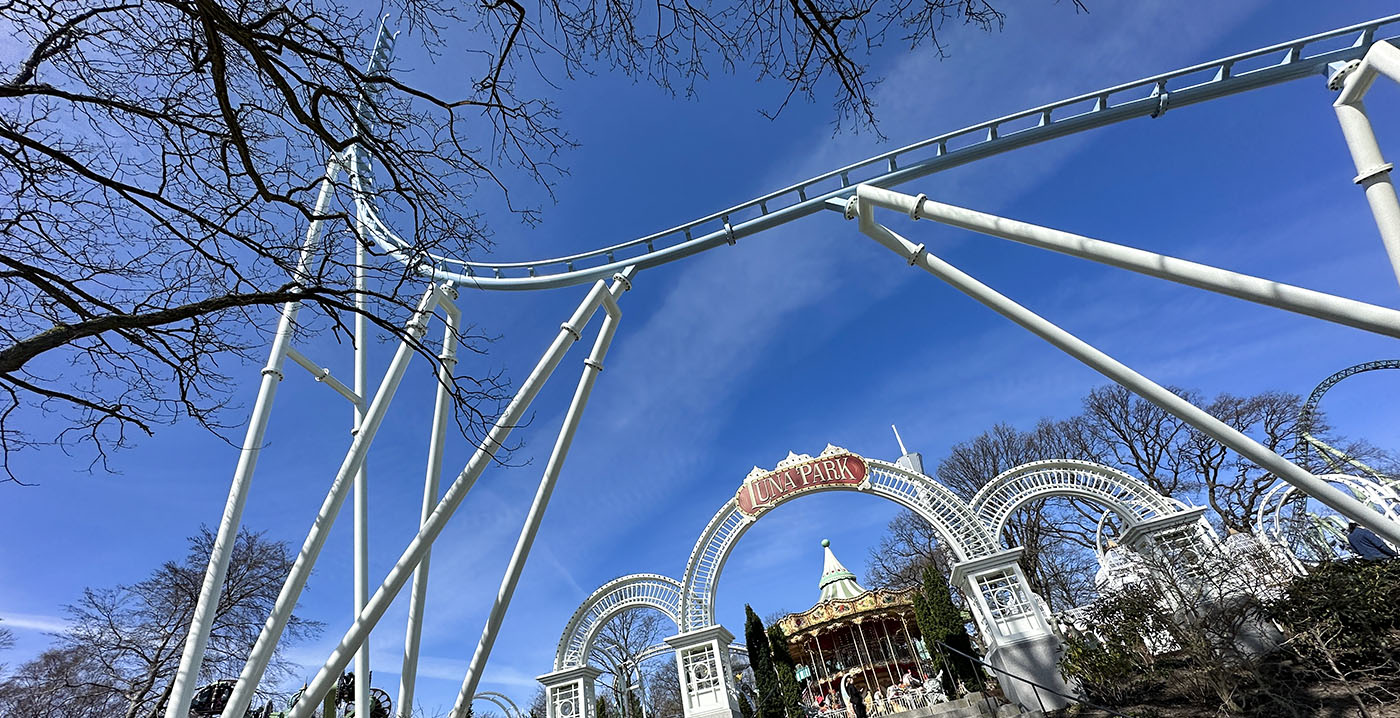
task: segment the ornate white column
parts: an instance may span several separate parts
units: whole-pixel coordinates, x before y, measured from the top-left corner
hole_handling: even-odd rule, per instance
[[[733,674],[728,647],[735,636],[722,626],[712,625],[664,639],[666,643],[674,649],[679,673],[681,698],[684,718],[739,718],[740,714],[732,686]]]
[[[989,648],[985,660],[1010,676],[998,674],[998,680],[1008,699],[1027,708],[1038,708],[1043,704],[1048,711],[1069,705],[1067,700],[1046,691],[1037,692],[1032,686],[1011,676],[1024,678],[1063,693],[1075,694],[1060,675],[1058,663],[1063,644],[1050,628],[1049,616],[1044,614],[1037,596],[1032,593],[1019,563],[1024,548],[1019,547],[961,562],[952,567],[950,581],[958,585],[971,603]]]
[[[1209,559],[1218,542],[1213,530],[1201,520],[1207,508],[1195,507],[1177,513],[1169,514],[1134,523],[1124,529],[1121,539],[1122,544],[1142,555],[1160,560],[1183,577],[1190,578],[1198,573],[1203,563]]]
[[[547,718],[593,718],[596,697],[595,688],[595,680],[603,671],[592,666],[586,665],[580,667],[570,668],[539,676],[537,680],[545,687],[547,702]]]

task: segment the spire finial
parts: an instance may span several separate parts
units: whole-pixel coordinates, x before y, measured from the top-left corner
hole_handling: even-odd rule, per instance
[[[897,429],[894,424],[891,424],[891,427],[894,433],[895,437],[900,449],[901,456],[908,454]]]
[[[822,547],[829,547],[830,543],[829,539],[822,539],[821,544]]]

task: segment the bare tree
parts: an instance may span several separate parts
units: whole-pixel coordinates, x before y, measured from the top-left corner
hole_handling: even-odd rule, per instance
[[[1032,588],[1054,608],[1066,608],[1076,605],[1092,595],[1092,587],[1083,570],[1091,564],[1094,529],[1103,510],[1081,500],[1038,499],[1027,503],[1009,517],[1001,537],[1007,546],[1023,546],[1022,565]],[[1083,439],[1077,423],[1043,420],[1032,432],[1022,432],[1007,424],[997,424],[981,435],[955,445],[939,464],[936,473],[938,480],[969,501],[978,490],[1003,472],[1032,461],[1062,458],[1065,444]]]
[[[108,718],[124,713],[126,706],[120,696],[103,684],[98,660],[91,651],[74,647],[50,648],[20,666],[15,673],[0,683],[0,716],[61,716],[65,718]]]
[[[870,550],[867,560],[865,576],[871,587],[897,589],[920,585],[925,567],[932,566],[941,574],[946,576],[952,561],[937,532],[930,524],[906,509],[891,519],[877,547]]]
[[[489,224],[467,199],[488,192],[528,223],[540,220],[539,202],[562,172],[560,152],[572,145],[554,101],[531,90],[583,72],[617,71],[689,94],[713,70],[747,72],[781,81],[787,94],[766,111],[776,115],[793,96],[832,97],[837,121],[876,128],[870,51],[889,40],[936,47],[948,21],[995,29],[1005,17],[986,0],[793,0],[789,3],[639,4],[604,2],[393,0],[388,8],[435,59],[448,54],[461,80],[454,97],[443,97],[390,75],[364,72],[373,26],[346,2],[299,0],[104,2],[18,2],[3,6],[16,50],[0,69],[0,293],[8,310],[0,321],[0,469],[13,481],[12,452],[51,446],[81,450],[105,468],[108,451],[185,416],[219,432],[231,387],[230,357],[253,361],[272,309],[295,300],[319,310],[302,322],[301,331],[345,330],[344,317],[361,310],[384,335],[406,340],[402,325],[421,283],[415,273],[435,255],[468,256],[489,247]],[[325,161],[358,146],[374,179],[374,197],[410,244],[396,262],[356,229],[346,191],[323,210],[315,204]],[[455,386],[463,431],[479,431],[503,394],[496,375],[460,379]],[[330,223],[309,266],[298,266],[301,244],[313,219]],[[468,327],[462,339],[479,351],[482,337]],[[360,266],[370,277],[362,294],[353,281]],[[484,46],[456,47],[464,36]]]
[[[1205,500],[1225,528],[1249,532],[1264,496],[1277,481],[1277,477],[1193,429],[1186,446],[1186,453],[1193,469],[1200,478]],[[1299,419],[1302,400],[1297,394],[1270,391],[1247,397],[1222,394],[1207,406],[1207,410],[1238,430],[1249,435],[1271,450],[1315,473],[1358,473],[1354,467],[1341,465],[1334,459],[1314,451],[1304,456],[1299,440]],[[1390,453],[1363,440],[1340,436],[1331,427],[1322,411],[1314,410],[1309,433],[1350,456],[1389,474],[1396,472],[1396,461]]]
[[[1095,388],[1083,400],[1083,411],[1079,418],[1068,425],[1084,432],[1087,440],[1082,442],[1087,458],[1124,470],[1145,481],[1160,493],[1171,495],[1194,490],[1199,484],[1185,459],[1182,445],[1191,435],[1191,426],[1169,412],[1115,383]],[[1193,403],[1200,403],[1200,398],[1192,392],[1169,386],[1170,391]]]
[[[655,662],[647,674],[647,682],[646,701],[648,718],[683,718],[683,709],[679,677],[674,660]]]
[[[599,683],[612,692],[612,704],[621,712],[628,702],[626,696],[634,678],[640,679],[641,666],[637,665],[637,657],[646,649],[658,644],[666,635],[665,629],[668,619],[657,610],[640,608],[627,611],[615,617],[603,626],[595,640],[593,658],[604,670],[608,677]]]
[[[16,706],[28,706],[26,696],[42,697],[43,703],[34,706],[63,706],[56,711],[0,710],[3,715],[71,715],[93,715],[155,718],[164,710],[214,537],[206,529],[190,540],[189,552],[182,562],[167,562],[141,582],[109,589],[86,589],[81,600],[69,607],[69,628],[58,636],[55,647],[28,663],[0,687],[0,697],[12,696]],[[294,556],[285,543],[270,541],[245,529],[237,537],[200,676],[202,682],[237,676],[276,597]],[[287,628],[288,646],[317,633],[321,624],[294,616]],[[282,645],[270,668],[265,685],[274,686],[290,674],[290,665],[281,657]]]
[[[528,718],[546,718],[548,714],[548,697],[543,687],[538,687],[533,695],[529,705],[525,712]]]

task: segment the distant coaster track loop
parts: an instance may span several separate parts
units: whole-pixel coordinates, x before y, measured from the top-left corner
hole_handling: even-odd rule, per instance
[[[1351,366],[1332,374],[1317,385],[1299,410],[1298,418],[1295,425],[1296,437],[1295,449],[1300,465],[1307,466],[1308,454],[1313,447],[1318,448],[1323,454],[1330,471],[1340,471],[1342,467],[1338,465],[1338,459],[1343,463],[1349,463],[1379,479],[1383,478],[1373,470],[1338,449],[1330,446],[1312,434],[1318,406],[1322,398],[1329,390],[1342,381],[1357,374],[1373,371],[1391,369],[1400,369],[1400,359],[1386,359],[1367,362]]]
[[[1217,98],[1327,72],[1329,64],[1360,60],[1375,42],[1393,42],[1396,38],[1376,39],[1380,29],[1396,29],[1400,14],[1274,45],[1095,91],[945,133],[851,164],[677,226],[623,242],[567,256],[519,262],[475,262],[436,256],[424,257],[384,222],[372,200],[374,193],[370,164],[357,145],[350,150],[350,179],[361,228],[383,251],[432,278],[486,290],[535,290],[571,286],[607,278],[631,265],[643,269],[672,262],[828,209],[841,209],[858,184],[889,187],[1025,146],[1137,117],[1155,117],[1163,113],[1167,95],[1173,110]],[[1336,39],[1357,36],[1346,47],[1336,48]]]

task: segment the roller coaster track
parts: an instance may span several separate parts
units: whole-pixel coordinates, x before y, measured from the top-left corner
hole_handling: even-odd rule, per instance
[[[1342,471],[1337,462],[1350,463],[1378,480],[1385,480],[1384,476],[1339,449],[1332,447],[1313,435],[1317,408],[1323,396],[1338,383],[1354,375],[1377,370],[1400,369],[1400,358],[1366,362],[1348,367],[1329,376],[1316,386],[1300,409],[1295,426],[1296,436],[1295,451],[1298,455],[1300,464],[1306,466],[1310,448],[1315,447],[1321,451],[1331,471]]]
[[[672,262],[838,206],[851,196],[859,183],[889,187],[1029,145],[1139,117],[1157,117],[1170,110],[1314,75],[1325,75],[1345,63],[1361,59],[1373,43],[1400,40],[1400,35],[1376,39],[1384,31],[1400,31],[1400,14],[1285,42],[1095,91],[952,131],[827,172],[678,226],[619,243],[566,256],[517,262],[475,262],[436,256],[416,261],[419,271],[438,280],[489,290],[533,290],[570,286],[606,278],[630,265],[642,269]],[[361,225],[380,247],[402,261],[410,261],[412,243],[402,239],[382,220],[372,202],[372,179],[365,158],[355,148],[350,181],[357,194]],[[370,71],[386,70],[391,47],[373,58]]]

